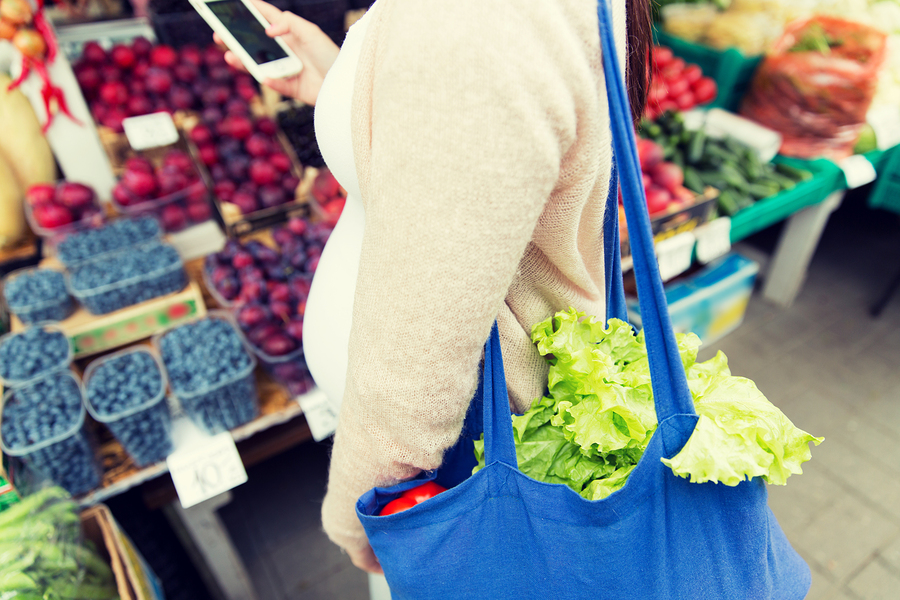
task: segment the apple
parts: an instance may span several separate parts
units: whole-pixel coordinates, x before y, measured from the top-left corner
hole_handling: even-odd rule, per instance
[[[48,229],[53,229],[67,225],[73,222],[73,215],[66,207],[52,203],[35,206],[33,210],[33,215],[38,225],[43,228]]]
[[[72,182],[63,182],[56,187],[54,200],[63,207],[74,210],[82,211],[91,206],[95,200],[95,194],[92,188],[83,184]]]
[[[40,205],[51,203],[53,201],[55,194],[55,186],[52,184],[35,184],[28,188],[26,195],[26,201],[33,207]]]

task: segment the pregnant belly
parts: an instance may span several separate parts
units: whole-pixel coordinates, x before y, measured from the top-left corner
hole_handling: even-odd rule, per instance
[[[303,339],[304,353],[309,370],[316,384],[328,397],[335,407],[339,406],[343,398],[348,362],[348,348],[355,290],[359,265],[364,225],[364,211],[360,200],[349,197],[340,218],[323,251],[311,285],[304,318]]]

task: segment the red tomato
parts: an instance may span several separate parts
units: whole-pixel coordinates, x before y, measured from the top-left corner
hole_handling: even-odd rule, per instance
[[[668,98],[659,104],[659,110],[660,114],[667,112],[672,112],[677,111],[678,107],[674,100]]]
[[[665,83],[657,79],[652,82],[648,91],[647,102],[653,104],[658,103],[667,97],[668,93]]]
[[[660,71],[661,75],[667,82],[671,82],[674,80],[683,78],[683,74],[686,63],[683,59],[676,57],[664,68]]]
[[[672,50],[666,47],[661,46],[657,46],[653,48],[652,58],[654,66],[661,69],[670,63],[674,57]]]
[[[683,78],[687,80],[689,84],[693,84],[703,77],[702,70],[698,65],[694,64],[690,64],[685,67],[683,74]]]
[[[691,108],[696,105],[694,94],[689,90],[688,90],[683,93],[675,98],[675,101],[679,109],[683,111]]]
[[[716,83],[712,78],[704,77],[693,84],[692,88],[695,99],[698,104],[704,104],[713,100],[717,94],[717,87]]]
[[[447,489],[431,481],[429,481],[419,486],[409,489],[402,493],[401,498],[411,499],[417,504],[431,498]]]
[[[379,514],[382,516],[387,516],[406,510],[415,506],[416,502],[412,499],[400,496],[400,497],[386,504]]]
[[[645,189],[648,212],[651,215],[661,212],[666,210],[670,201],[671,196],[667,190],[655,185],[650,185]]]
[[[668,94],[667,98],[673,100],[690,90],[690,85],[683,77],[671,80],[667,80],[667,86]]]

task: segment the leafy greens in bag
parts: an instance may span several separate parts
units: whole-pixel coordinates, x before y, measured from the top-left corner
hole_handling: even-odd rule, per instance
[[[548,396],[536,399],[526,414],[512,416],[519,470],[531,477],[544,482],[565,484],[589,500],[604,498],[622,487],[639,460],[657,426],[648,361],[643,332],[635,336],[629,323],[611,318],[607,326],[570,308],[532,327],[532,340],[549,363]],[[808,443],[824,441],[796,428],[782,412],[770,403],[749,379],[732,376],[723,352],[703,363],[696,362],[701,339],[692,333],[675,335],[699,420],[689,440],[676,456],[662,461],[678,475],[699,483],[710,481],[732,486],[752,477],[762,477],[770,483],[783,485],[791,474],[802,472],[800,465],[811,457]],[[484,445],[482,440],[474,442],[478,463],[475,472],[484,466]]]

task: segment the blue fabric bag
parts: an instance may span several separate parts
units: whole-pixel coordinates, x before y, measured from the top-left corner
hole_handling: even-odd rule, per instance
[[[809,568],[791,547],[767,504],[766,484],[758,478],[730,487],[712,483],[696,484],[676,476],[659,459],[676,455],[692,433],[697,418],[671,327],[655,258],[624,84],[616,58],[608,5],[600,0],[598,12],[616,158],[625,201],[659,425],[641,459],[623,488],[603,500],[587,501],[565,485],[541,483],[518,471],[498,333],[495,326],[485,346],[484,373],[458,443],[448,452],[441,470],[392,487],[372,489],[359,499],[356,510],[382,566],[394,599],[446,600],[459,598],[561,600],[609,599],[798,600],[804,598],[811,584]],[[617,230],[616,185],[611,188],[606,231],[608,316],[624,317]],[[383,506],[407,489],[432,479],[450,489],[408,510],[385,517],[377,516]],[[472,442],[484,432],[486,467],[471,476],[475,461]]]

